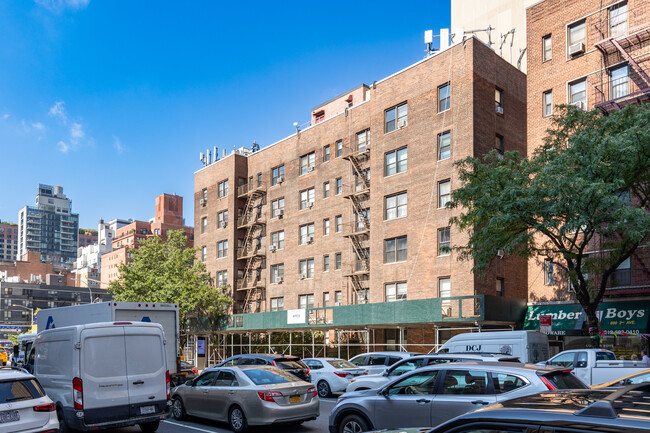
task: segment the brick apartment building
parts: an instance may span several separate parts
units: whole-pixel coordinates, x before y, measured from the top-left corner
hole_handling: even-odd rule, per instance
[[[526,262],[510,256],[496,259],[485,280],[471,273],[472,263],[458,261],[455,253],[446,253],[444,247],[464,243],[467,237],[449,226],[449,218],[457,212],[444,208],[451,191],[460,183],[453,163],[468,156],[482,156],[493,149],[526,151],[526,77],[476,38],[456,44],[369,86],[363,84],[313,109],[310,126],[257,152],[243,148],[195,172],[195,228],[199,256],[218,283],[227,285],[235,301],[231,320],[224,334],[235,351],[236,340],[244,345],[246,333],[294,330],[338,330],[336,340],[342,333],[361,332],[367,348],[400,347],[425,351],[449,337],[451,330],[493,326],[507,329],[520,320],[527,294]]]
[[[17,224],[1,223],[0,221],[0,261],[11,261],[16,259],[18,252],[18,228]]]
[[[79,248],[96,244],[98,240],[98,236],[96,234],[94,235],[88,232],[84,233],[80,233],[79,235],[78,244],[78,248]]]
[[[41,254],[36,252],[27,252],[18,260],[0,260],[0,281],[16,281],[28,283],[35,283],[39,284],[46,281],[47,275],[57,275],[64,278],[64,285],[75,286],[75,276],[71,273],[69,269],[54,265],[50,263],[45,263],[41,262]]]
[[[141,221],[133,221],[116,229],[116,233],[112,240],[112,250],[101,256],[100,273],[100,288],[107,289],[111,281],[119,278],[119,266],[126,263],[129,259],[129,250],[137,247],[142,240],[156,236],[166,240],[168,231],[173,230],[183,230],[188,238],[187,246],[192,248],[194,241],[194,228],[184,226],[183,211],[183,198],[177,195],[161,194],[155,198],[155,216],[149,222]]]
[[[554,105],[573,104],[585,109],[599,108],[605,115],[626,105],[648,102],[650,97],[650,2],[646,0],[615,1],[611,0],[547,0],[530,3],[527,10],[528,81],[527,85],[528,155],[542,143],[546,131],[551,125],[550,119]],[[650,248],[641,248],[622,264],[611,278],[605,301],[622,307],[627,302],[644,309],[646,318],[650,313]],[[551,262],[530,261],[528,272],[528,283],[531,301],[562,301],[575,302],[566,285],[560,286],[557,282],[562,280]],[[612,339],[605,341],[620,353],[639,353],[642,341],[639,337]],[[574,323],[567,329],[558,329],[558,334],[568,337],[558,339],[568,348],[585,343],[583,338],[569,336],[579,334],[579,323]],[[542,302],[535,313],[552,313],[567,306],[557,302]],[[600,322],[604,329],[608,329],[608,323]],[[647,325],[640,333],[649,333]],[[598,250],[598,245],[594,243],[594,250]],[[538,325],[531,324],[531,329]]]

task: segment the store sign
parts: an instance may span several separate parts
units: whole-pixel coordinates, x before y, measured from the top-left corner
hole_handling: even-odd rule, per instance
[[[546,315],[540,315],[540,322],[539,320],[540,326],[540,332],[548,334],[552,331],[552,315],[548,314],[544,314]]]
[[[304,309],[296,309],[294,310],[287,310],[287,324],[302,324],[306,323],[306,310]]]

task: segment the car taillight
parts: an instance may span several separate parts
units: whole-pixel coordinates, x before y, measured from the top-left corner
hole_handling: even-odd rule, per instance
[[[54,403],[51,403],[47,404],[35,406],[34,405],[33,410],[36,412],[51,412],[56,410],[56,407]]]
[[[546,377],[542,376],[541,377],[542,382],[546,385],[549,390],[557,390],[556,386],[547,379]]]
[[[166,372],[166,392],[167,400],[171,399],[170,398],[170,387],[171,389],[170,376],[168,369]]]
[[[339,377],[343,378],[347,377],[348,373],[339,371],[335,371],[334,374]]]
[[[312,398],[316,397],[318,393],[317,394],[317,389],[316,387],[312,387],[307,390],[307,393],[311,393],[312,394]]]
[[[192,369],[192,373],[197,374],[198,374],[198,369]]]
[[[275,368],[277,365],[275,361],[272,361],[272,364]]]
[[[269,391],[265,392],[258,392],[258,395],[261,400],[271,402],[275,402],[275,398],[278,397],[282,397],[282,393],[281,392],[273,391]]]
[[[83,395],[82,378],[74,377],[72,383],[73,381],[73,405],[75,410],[83,410]]]
[[[310,373],[310,369],[308,366],[307,369],[303,369],[303,373],[306,375],[308,375]]]

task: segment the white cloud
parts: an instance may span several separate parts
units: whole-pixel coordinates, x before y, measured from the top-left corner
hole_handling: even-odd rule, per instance
[[[58,148],[59,151],[65,154],[66,153],[68,152],[70,148],[69,147],[65,142],[61,141],[60,140],[57,144]]]
[[[59,12],[60,11],[67,8],[74,9],[84,9],[89,4],[90,0],[35,0],[35,3],[48,9]]]
[[[121,142],[119,138],[115,136],[113,136],[113,143],[114,147],[119,154],[120,154],[124,153],[125,149]]]
[[[50,109],[48,113],[51,116],[60,118],[64,124],[67,122],[67,114],[65,108],[65,103],[62,101],[57,101]]]
[[[73,144],[77,144],[79,141],[85,137],[85,132],[83,131],[83,127],[80,123],[76,122],[74,122],[70,128],[70,140]]]
[[[5,113],[2,117],[3,120],[5,120],[9,118],[10,116],[9,114]]]
[[[40,122],[34,122],[36,123],[32,123],[32,127],[38,130],[42,130],[41,131],[45,129],[45,125]]]

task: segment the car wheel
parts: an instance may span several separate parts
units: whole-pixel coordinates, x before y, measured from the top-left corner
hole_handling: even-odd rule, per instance
[[[364,432],[370,430],[370,427],[366,421],[360,416],[355,414],[351,414],[343,418],[343,419],[339,425],[338,433],[357,433]]]
[[[69,428],[66,422],[61,409],[57,409],[57,419],[59,423],[59,433],[71,433],[73,430]]]
[[[321,398],[326,398],[331,396],[331,389],[329,385],[325,380],[321,380],[317,385],[318,396]]]
[[[172,414],[175,419],[180,421],[185,419],[187,415],[182,401],[180,397],[176,397],[173,399],[172,408]]]
[[[143,433],[154,433],[158,428],[160,423],[159,419],[155,421],[138,424],[140,428]]]
[[[239,406],[235,406],[230,410],[228,419],[231,430],[235,433],[241,433],[246,431],[247,427],[247,421],[245,416],[242,410]]]

